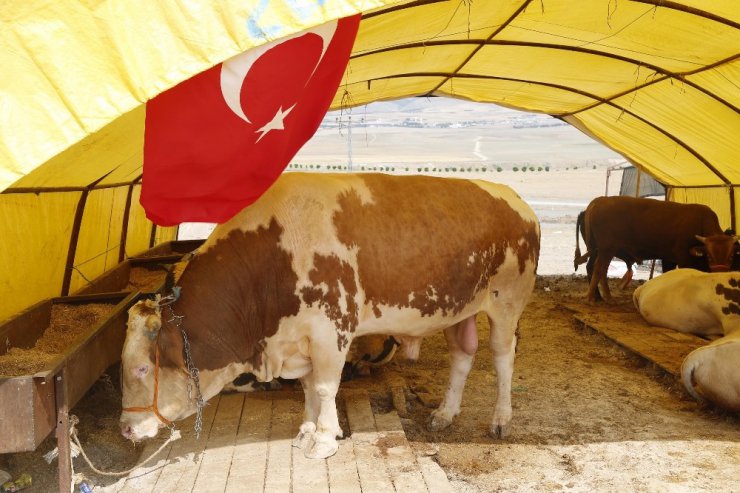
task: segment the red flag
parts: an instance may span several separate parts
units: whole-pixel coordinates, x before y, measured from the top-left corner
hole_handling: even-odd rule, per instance
[[[147,103],[145,124],[144,167],[141,201],[148,218],[157,224],[167,226],[185,222],[224,222],[258,198],[274,182],[297,152],[316,131],[332,101],[345,70],[360,21],[358,15],[328,23],[279,41],[250,50],[224,62],[162,93]]]

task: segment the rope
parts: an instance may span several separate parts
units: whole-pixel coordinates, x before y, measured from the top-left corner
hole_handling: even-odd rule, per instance
[[[168,444],[181,438],[181,434],[179,430],[175,429],[174,427],[170,428],[171,432],[170,437],[153,453],[147,458],[131,468],[127,470],[118,472],[108,472],[97,469],[91,462],[80,443],[76,430],[75,425],[78,421],[77,416],[70,416],[70,438],[77,446],[82,456],[90,468],[97,474],[107,476],[122,476],[127,475],[147,463],[164,449]]]

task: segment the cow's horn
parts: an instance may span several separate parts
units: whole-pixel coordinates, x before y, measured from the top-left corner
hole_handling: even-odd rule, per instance
[[[697,239],[704,244],[706,239],[705,237],[699,235],[695,235],[696,239]]]

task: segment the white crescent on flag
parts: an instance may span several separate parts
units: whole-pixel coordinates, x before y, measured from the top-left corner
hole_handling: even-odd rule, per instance
[[[279,42],[269,43],[242,53],[223,62],[220,77],[221,92],[228,107],[239,117],[248,123],[252,123],[246,115],[241,102],[241,92],[242,86],[251,67],[260,57],[271,49],[285,42],[310,33],[318,35],[323,41],[322,51],[314,66],[314,72],[319,65],[336,31],[337,22],[336,20],[306,31],[300,32],[280,40]],[[284,111],[281,107],[278,112],[286,116],[293,106]],[[311,79],[309,75],[306,82]]]

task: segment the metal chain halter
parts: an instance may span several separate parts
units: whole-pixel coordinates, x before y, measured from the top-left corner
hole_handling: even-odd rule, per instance
[[[166,306],[170,313],[171,318],[167,321],[174,323],[177,328],[179,328],[182,335],[187,372],[190,378],[188,382],[188,399],[193,401],[192,391],[193,383],[196,391],[196,416],[194,430],[196,439],[198,439],[202,430],[203,409],[205,405],[200,387],[199,375],[199,371],[193,361],[190,344],[186,333],[182,324],[183,315],[176,315],[171,307],[169,302]],[[179,298],[179,286],[176,295]]]

